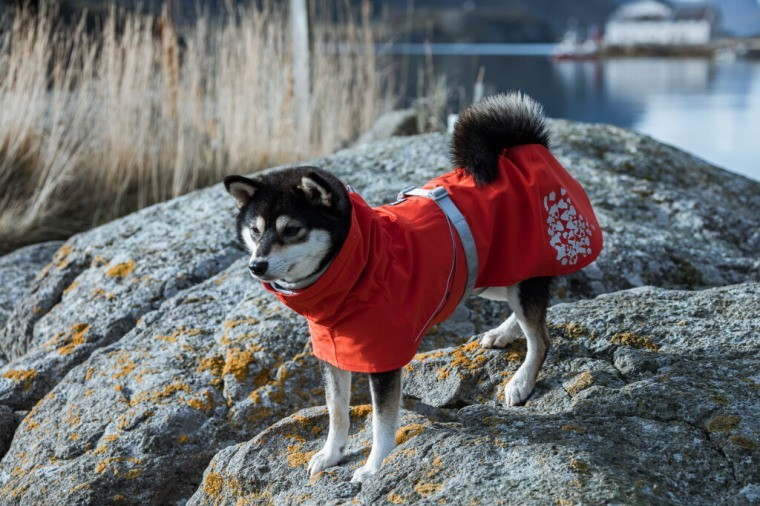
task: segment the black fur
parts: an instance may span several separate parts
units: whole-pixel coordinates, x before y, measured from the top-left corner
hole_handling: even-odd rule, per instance
[[[519,292],[520,304],[525,315],[529,321],[535,322],[545,329],[546,321],[547,308],[549,304],[551,295],[551,285],[554,278],[550,277],[537,277],[530,278],[519,283]],[[542,363],[545,359],[551,345],[548,335],[543,332],[541,334],[545,347]]]
[[[489,183],[494,179],[499,155],[505,148],[526,144],[540,144],[549,148],[549,133],[546,125],[542,106],[520,91],[488,97],[468,107],[461,113],[456,125],[451,142],[452,162],[473,176],[479,187]]]
[[[325,266],[337,253],[344,242],[350,226],[351,206],[346,188],[340,180],[331,174],[319,168],[306,166],[283,169],[263,174],[251,179],[240,176],[227,176],[224,181],[227,189],[232,182],[248,183],[256,188],[253,198],[241,208],[237,218],[237,239],[243,244],[242,232],[245,227],[249,227],[256,216],[261,215],[267,223],[273,223],[278,216],[285,214],[308,225],[313,229],[323,229],[330,232],[332,249],[319,266],[317,270]],[[330,205],[325,205],[312,195],[307,195],[307,199],[303,198],[305,193],[301,186],[302,179],[305,175],[330,191]]]
[[[370,387],[373,398],[373,405],[383,411],[388,408],[397,407],[400,400],[401,368],[391,371],[379,373],[372,373],[369,375]]]

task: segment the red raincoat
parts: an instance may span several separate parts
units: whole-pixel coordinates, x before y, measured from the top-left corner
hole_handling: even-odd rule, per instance
[[[411,197],[399,204],[372,208],[357,194],[351,193],[352,213],[350,229],[344,245],[323,275],[312,285],[294,294],[283,293],[264,283],[284,304],[307,318],[315,356],[341,369],[366,373],[390,371],[402,367],[411,361],[425,332],[432,326],[447,319],[458,305],[465,289],[467,269],[463,250],[457,234],[435,201],[422,197]],[[532,277],[566,275],[587,266],[599,255],[602,247],[602,234],[587,196],[580,185],[542,145],[532,144],[505,149],[499,159],[497,178],[487,186],[478,188],[472,177],[459,168],[430,181],[423,188],[445,187],[453,201],[466,218],[476,244],[478,256],[478,274],[475,287],[509,286]]]

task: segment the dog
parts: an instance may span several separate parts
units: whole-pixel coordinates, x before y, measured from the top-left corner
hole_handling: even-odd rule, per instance
[[[528,344],[526,358],[504,389],[507,405],[523,405],[533,390],[551,343],[546,323],[552,277],[582,269],[599,255],[602,245],[601,232],[586,193],[549,152],[549,133],[541,106],[523,93],[513,92],[488,98],[462,111],[452,137],[452,158],[456,169],[427,183],[423,188],[403,191],[396,202],[373,209],[334,175],[315,167],[292,167],[253,177],[229,176],[224,179],[225,188],[238,204],[237,235],[250,253],[249,273],[286,305],[308,318],[314,353],[322,362],[330,428],[324,448],[312,457],[308,467],[311,476],[340,463],[349,431],[350,382],[352,372],[368,373],[373,410],[371,451],[365,464],[354,472],[352,481],[362,482],[377,472],[394,447],[401,396],[401,368],[412,360],[422,337],[431,326],[446,319],[469,293],[506,302],[513,312],[503,324],[481,336],[480,345],[485,348],[503,348],[523,334]]]

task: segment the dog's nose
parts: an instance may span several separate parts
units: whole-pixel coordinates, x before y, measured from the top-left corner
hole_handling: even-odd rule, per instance
[[[251,273],[256,276],[260,276],[266,273],[268,266],[268,261],[264,260],[254,260],[249,263],[248,267]]]

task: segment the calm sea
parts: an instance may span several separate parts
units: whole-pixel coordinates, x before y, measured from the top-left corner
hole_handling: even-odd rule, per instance
[[[482,67],[485,71],[484,83],[486,94],[515,89],[523,90],[544,104],[548,116],[588,122],[601,122],[634,129],[690,152],[723,168],[760,180],[760,61],[665,58],[622,58],[580,62],[550,60],[552,45],[476,44],[438,44],[431,47],[432,56],[428,57],[424,45],[395,46],[390,51],[393,64],[406,92],[407,103],[418,94],[418,76],[432,71],[437,76],[445,76],[448,93],[448,112],[456,112],[472,101],[473,86]]]

